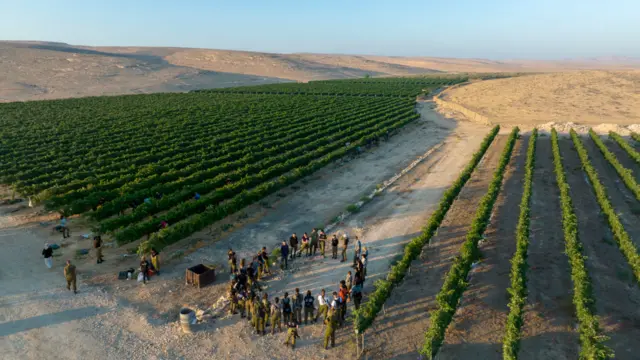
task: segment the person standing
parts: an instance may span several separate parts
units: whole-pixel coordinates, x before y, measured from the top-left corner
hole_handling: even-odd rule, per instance
[[[286,346],[290,345],[293,350],[295,347],[296,338],[298,338],[299,337],[298,332],[298,325],[293,321],[291,321],[287,323],[288,330],[287,333],[287,337],[285,342],[285,346]]]
[[[288,296],[288,292],[285,292],[282,304],[283,322],[288,323],[292,321],[292,305],[291,300]]]
[[[293,319],[297,324],[301,324],[302,320],[302,319],[303,298],[299,291],[299,288],[296,288],[295,291],[294,295],[292,296],[293,308],[294,312],[293,315]]]
[[[362,291],[362,286],[361,284],[357,284],[352,287],[350,292],[350,296],[354,304],[355,310],[358,310],[360,306],[362,299],[363,296]]]
[[[102,242],[100,234],[99,236],[95,236],[93,241],[93,245],[96,251],[97,264],[99,264],[103,262],[102,249]]]
[[[357,235],[355,238],[354,249],[353,268],[357,267],[356,266],[357,259],[360,258],[362,250],[362,243]]]
[[[346,286],[344,279],[340,284],[339,295],[340,300],[341,304],[340,313],[340,320],[341,324],[343,324],[345,320],[347,311],[347,304],[349,293]]]
[[[341,252],[342,258],[341,262],[346,262],[347,258],[347,254],[349,239],[347,234],[344,234],[342,237],[342,250]]]
[[[338,248],[339,241],[336,235],[334,234],[331,240],[332,252],[332,258],[337,260]]]
[[[299,258],[303,253],[304,252],[306,257],[310,256],[310,240],[308,234],[305,232],[302,237],[301,247],[298,256]]]
[[[275,300],[273,304],[271,304],[270,314],[272,331],[272,335],[275,334],[275,330],[277,326],[278,328],[278,332],[282,331],[281,316],[281,306],[278,297],[275,297]]]
[[[289,247],[285,241],[283,241],[281,247],[280,246],[281,254],[281,266],[283,270],[288,269],[288,263]]]
[[[352,287],[353,283],[353,279],[351,271],[348,271],[348,272],[345,279],[345,284],[347,288],[348,291],[350,291]]]
[[[322,315],[324,316],[323,321],[326,320],[329,308],[329,301],[326,297],[325,293],[325,289],[322,289],[320,294],[317,298],[319,306],[318,309],[315,319],[316,323],[321,314]]]
[[[269,257],[266,246],[265,248],[264,246],[261,251],[260,255],[264,261],[264,271],[266,274],[270,274],[269,259]]]
[[[253,309],[254,309],[255,325],[256,335],[265,335],[265,326],[264,319],[266,312],[262,301],[256,296],[254,299]]]
[[[315,309],[314,306],[314,301],[315,301],[312,295],[310,290],[308,290],[303,300],[304,300],[304,322],[306,326],[308,323],[309,318],[313,321],[314,318],[313,313]]]
[[[160,273],[160,261],[159,252],[154,248],[152,248],[151,251],[151,263],[156,274],[159,275]]]
[[[323,321],[326,325],[325,331],[324,342],[324,349],[328,351],[329,340],[331,343],[331,348],[335,347],[335,331],[338,325],[338,308],[333,307],[329,312],[328,317]]]
[[[233,248],[229,248],[228,253],[228,260],[230,271],[230,273],[233,273],[237,268],[237,262],[236,253],[231,249]]]
[[[140,272],[143,276],[143,284],[147,284],[146,283],[149,279],[149,262],[147,261],[145,256],[144,255],[141,259],[140,266]]]
[[[262,305],[264,310],[263,324],[263,328],[262,329],[264,334],[264,329],[267,325],[270,318],[269,316],[270,314],[271,305],[268,299],[268,294],[265,292],[263,295]]]
[[[44,244],[44,249],[42,250],[42,254],[44,258],[44,262],[48,269],[52,269],[52,262],[53,250],[51,246],[47,243]]]
[[[367,256],[363,254],[361,257],[362,269],[361,276],[362,274],[362,283],[363,281],[363,284],[366,279],[367,271],[367,267],[368,263]]]
[[[325,255],[325,252],[327,237],[326,233],[322,230],[319,231],[319,235],[318,237],[321,254],[324,258]]]
[[[61,215],[60,220],[60,226],[59,224],[60,229],[63,234],[63,239],[70,237],[70,231],[67,224],[67,218],[63,215]]]
[[[234,287],[232,282],[232,285],[229,290],[228,294],[229,302],[230,300],[229,314],[232,315],[237,314],[238,302],[238,297],[236,293],[236,289]]]
[[[313,228],[311,234],[311,245],[310,252],[314,257],[316,254],[316,253],[318,246],[318,242],[319,236],[318,232],[316,228]]]
[[[67,290],[73,290],[74,294],[77,294],[76,277],[76,267],[71,262],[71,260],[67,260],[66,265],[64,269],[64,274],[67,284]]]
[[[295,257],[297,252],[298,244],[299,242],[296,234],[294,233],[293,233],[289,240],[290,249],[291,253],[291,259],[293,260]]]
[[[241,318],[245,318],[246,310],[246,299],[247,299],[245,290],[240,290],[237,294],[237,306],[240,312]]]

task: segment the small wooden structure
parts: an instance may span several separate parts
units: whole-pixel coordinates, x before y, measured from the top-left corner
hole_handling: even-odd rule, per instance
[[[201,288],[206,286],[214,282],[216,278],[215,273],[215,269],[212,267],[206,266],[201,263],[186,270],[186,283]]]

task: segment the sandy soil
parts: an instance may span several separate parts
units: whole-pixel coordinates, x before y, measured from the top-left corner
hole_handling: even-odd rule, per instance
[[[545,74],[476,82],[470,85],[456,88],[446,92],[444,98],[487,117],[493,122],[503,124],[542,125],[550,122],[559,123],[571,122],[586,125],[610,124],[627,125],[640,124],[640,71],[582,71],[576,72]]]
[[[298,349],[294,352],[282,347],[283,334],[258,338],[251,334],[248,324],[237,316],[230,318],[219,318],[204,325],[192,336],[182,335],[176,322],[178,309],[183,305],[209,307],[224,293],[227,274],[221,272],[215,285],[199,290],[184,285],[184,268],[197,262],[224,265],[226,248],[233,246],[242,257],[251,254],[263,245],[271,246],[292,231],[300,233],[321,222],[325,222],[409,164],[413,159],[431,151],[424,161],[338,228],[362,236],[371,253],[367,291],[376,277],[384,274],[393,256],[400,253],[402,244],[417,233],[439,200],[442,193],[457,176],[488,129],[475,124],[449,122],[433,112],[429,103],[420,103],[423,119],[407,127],[378,148],[348,162],[331,165],[321,174],[298,184],[258,205],[246,210],[245,225],[238,223],[212,246],[211,235],[200,234],[192,238],[200,249],[163,267],[163,272],[146,286],[114,279],[114,272],[136,265],[135,259],[121,257],[122,250],[105,248],[106,262],[97,266],[91,255],[76,260],[80,275],[80,293],[74,296],[63,289],[62,260],[73,256],[73,249],[88,247],[87,240],[79,240],[83,225],[77,220],[71,220],[73,240],[54,258],[55,266],[51,272],[46,271],[40,253],[43,242],[56,240],[58,235],[36,223],[28,228],[13,225],[25,223],[27,209],[5,215],[0,236],[1,244],[17,250],[1,254],[3,290],[0,294],[0,347],[8,359],[55,358],[59,359],[90,358],[119,359],[194,359],[208,357],[229,359],[264,358],[322,358],[339,356],[337,350],[319,354],[320,325],[303,327]],[[315,291],[321,287],[333,288],[346,272],[344,264],[327,259],[298,260],[293,270],[283,275],[279,272],[264,284],[272,297],[297,286]],[[348,354],[352,347],[347,337],[341,333],[339,343]],[[52,220],[50,215],[44,213],[38,220]],[[206,242],[197,237],[207,237]]]
[[[464,239],[479,202],[486,191],[501,152],[506,142],[506,136],[498,136],[464,188],[449,210],[437,234],[431,241],[430,245],[424,249],[419,259],[415,260],[411,267],[411,273],[405,277],[403,284],[396,288],[385,304],[386,313],[380,314],[366,335],[368,352],[371,357],[377,359],[414,359],[418,356],[417,349],[422,345],[424,333],[429,324],[429,311],[434,309],[435,296],[441,287],[445,276]]]
[[[530,242],[527,261],[529,266],[527,273],[527,302],[524,312],[524,321],[519,358],[532,360],[543,359],[576,359],[579,351],[579,336],[574,330],[576,322],[572,300],[572,287],[570,266],[566,255],[562,227],[562,216],[559,201],[559,193],[554,171],[550,137],[541,135],[537,139],[536,150],[535,167],[533,179],[531,205]]]
[[[640,69],[640,61],[625,58],[564,61],[497,61],[482,59],[470,59],[322,54],[282,54],[240,51],[159,47],[90,47],[48,42],[0,42],[0,91],[0,101],[18,101],[72,97],[157,92],[171,92],[207,88],[225,87],[289,81],[303,81],[327,79],[360,78],[366,76],[402,76],[436,72],[552,72],[582,69]]]
[[[469,275],[469,284],[459,305],[453,320],[447,330],[444,343],[438,354],[439,359],[464,359],[468,358],[491,359],[498,359],[502,357],[502,341],[506,319],[509,311],[508,305],[509,297],[506,290],[510,284],[509,276],[511,265],[510,261],[515,251],[516,246],[514,236],[519,214],[519,205],[522,194],[522,187],[528,137],[522,137],[516,143],[508,166],[506,170],[501,191],[495,204],[490,223],[485,232],[485,240],[479,244],[482,259]]]
[[[616,359],[632,359],[637,358],[637,340],[640,336],[640,330],[637,325],[640,320],[640,290],[634,280],[626,260],[616,245],[609,227],[601,213],[594,194],[586,176],[581,169],[580,160],[570,140],[565,140],[560,142],[560,147],[564,166],[579,225],[579,234],[583,247],[587,269],[592,280],[593,293],[595,298],[595,312],[600,318],[600,323],[604,334],[611,338],[605,343],[614,350]],[[617,210],[621,204],[616,199],[612,197],[612,204]],[[607,187],[611,197],[616,192],[616,188]],[[604,170],[597,165],[597,161],[592,155],[592,161],[599,171]],[[640,222],[636,222],[634,226],[638,226]],[[601,181],[604,176],[600,175]]]

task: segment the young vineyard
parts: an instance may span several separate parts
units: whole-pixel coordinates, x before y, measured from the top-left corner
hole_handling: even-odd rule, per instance
[[[387,137],[395,130],[419,117],[415,109],[415,96],[433,89],[466,80],[450,76],[409,79],[386,79],[374,82],[341,81],[271,85],[195,92],[184,94],[160,94],[86,98],[50,101],[0,104],[0,180],[22,194],[44,203],[47,209],[58,211],[66,215],[83,214],[92,221],[96,232],[111,235],[121,245],[147,238],[145,245],[163,248],[316,171],[331,162],[344,156],[351,156]],[[161,229],[163,221],[170,225]]]
[[[607,138],[592,131],[585,135],[531,132],[520,134],[515,127],[509,135],[498,135],[490,148],[486,141],[478,154],[483,160],[473,157],[463,175],[471,181],[458,183],[443,197],[441,207],[432,217],[424,233],[406,245],[404,257],[393,266],[385,280],[380,280],[355,317],[355,331],[367,337],[371,350],[390,358],[460,359],[471,358],[537,359],[542,358],[637,359],[636,339],[640,336],[638,305],[640,294],[637,277],[640,224],[639,204],[636,195],[638,167],[632,139],[613,133]],[[384,305],[390,310],[381,315]]]

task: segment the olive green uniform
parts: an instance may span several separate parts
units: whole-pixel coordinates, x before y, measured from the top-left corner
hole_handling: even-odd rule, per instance
[[[68,290],[72,290],[77,293],[76,280],[76,267],[71,264],[67,264],[64,269],[64,273],[67,284],[67,288]]]
[[[252,308],[253,306],[253,316],[252,320],[255,328],[258,333],[263,333],[264,331],[264,317],[260,315],[261,310],[262,306],[261,302],[257,299],[255,299]]]
[[[289,345],[289,343],[292,347],[293,348],[295,347],[296,339],[298,336],[297,329],[298,328],[289,326],[287,334],[287,339],[286,337],[285,345]]]
[[[263,299],[262,301],[262,305],[264,310],[263,323],[263,331],[265,326],[267,326],[270,316],[270,307],[271,309],[270,303],[267,299]]]
[[[278,331],[282,331],[281,318],[281,312],[279,304],[278,304],[273,303],[271,307],[271,311],[270,316],[271,320],[272,334],[276,333],[275,332],[276,327],[278,327]]]
[[[331,346],[334,347],[335,345],[335,331],[338,326],[338,319],[339,314],[335,309],[329,310],[329,314],[325,322],[326,326],[324,340],[324,348],[326,349],[328,348],[329,340],[331,341]]]

